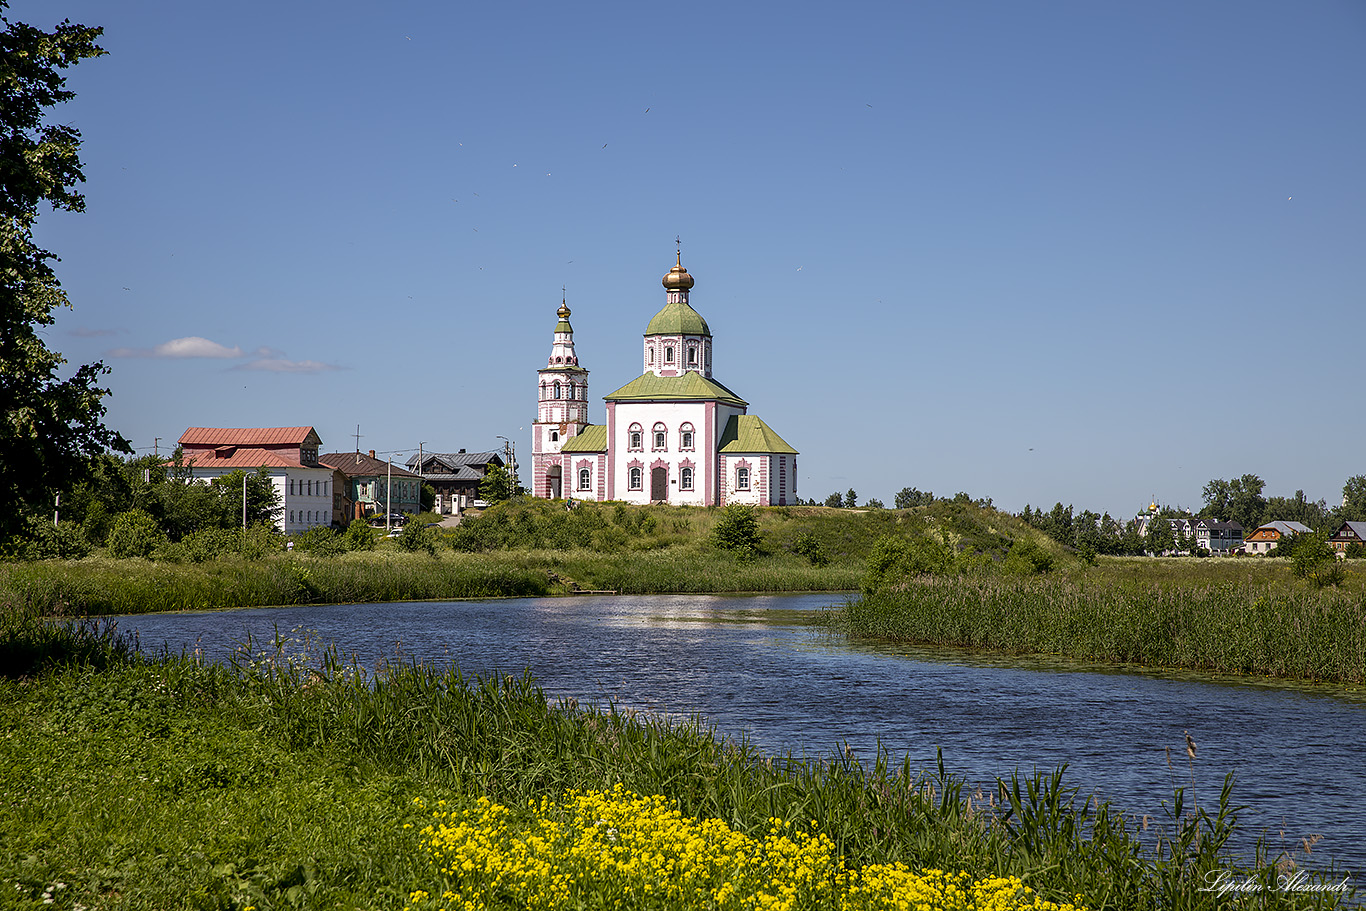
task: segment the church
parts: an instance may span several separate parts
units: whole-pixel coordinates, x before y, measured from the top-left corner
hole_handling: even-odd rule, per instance
[[[605,397],[605,424],[589,424],[588,371],[578,363],[568,308],[562,301],[547,365],[538,371],[538,415],[533,427],[533,494],[541,497],[707,506],[737,503],[764,506],[797,502],[797,452],[757,416],[748,413],[748,403],[713,377],[713,340],[707,322],[688,302],[694,279],[682,265],[680,252],[675,266],[662,279],[667,301],[645,328],[642,352],[643,374]]]

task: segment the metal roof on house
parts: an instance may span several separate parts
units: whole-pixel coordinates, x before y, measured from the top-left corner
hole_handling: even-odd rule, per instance
[[[605,425],[594,425],[590,424],[581,429],[578,434],[565,441],[561,447],[561,452],[590,452],[594,453],[605,452],[607,448],[607,429]]]
[[[393,478],[417,479],[419,476],[406,470],[397,464],[392,465],[388,462],[361,452],[337,452],[320,455],[318,461],[323,464],[341,471],[348,477],[388,477],[391,471]]]
[[[692,370],[677,376],[666,377],[647,372],[614,392],[604,396],[604,401],[670,401],[689,400],[712,401],[744,407],[749,404],[720,383]]]
[[[666,304],[648,323],[644,336],[669,335],[688,335],[712,337],[705,319],[686,302],[678,301]]]
[[[756,415],[735,415],[729,419],[718,444],[718,450],[723,453],[778,453],[797,454],[797,450],[792,447]]]
[[[504,465],[502,454],[496,451],[472,452],[463,452],[451,453],[427,452],[423,454],[422,461],[428,469],[424,474],[458,473],[462,467],[470,466],[482,469],[491,462]],[[406,465],[418,470],[418,456],[409,456]],[[483,477],[481,472],[478,476]]]
[[[246,446],[267,446],[300,445],[310,441],[321,443],[312,426],[251,428],[225,428],[189,427],[178,441],[181,446],[199,448],[214,447],[227,445]]]
[[[1286,521],[1279,520],[1264,524],[1253,530],[1253,534],[1265,530],[1274,530],[1281,536],[1311,533],[1311,529],[1302,523],[1295,521]]]
[[[274,468],[311,468],[316,466],[303,464],[298,458],[296,449],[291,458],[289,450],[284,451],[251,447],[227,445],[211,449],[197,449],[183,455],[183,464],[199,469],[223,469],[234,470],[239,468],[253,470],[261,467]]]
[[[1357,540],[1366,541],[1366,522],[1360,521],[1344,521],[1333,534],[1335,538],[1342,533],[1344,528],[1350,529],[1354,534]]]

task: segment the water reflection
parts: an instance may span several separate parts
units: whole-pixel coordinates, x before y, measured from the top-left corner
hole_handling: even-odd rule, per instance
[[[949,768],[983,785],[1016,769],[1048,771],[1066,762],[1070,783],[1132,812],[1159,817],[1173,786],[1186,786],[1202,805],[1213,805],[1226,772],[1237,775],[1236,799],[1250,806],[1249,823],[1284,837],[1287,848],[1312,833],[1325,835],[1312,858],[1335,857],[1354,870],[1366,870],[1366,773],[1359,759],[1366,747],[1366,695],[1348,690],[1105,666],[843,640],[811,624],[820,609],[839,599],[825,596],[627,596],[282,608],[123,617],[120,628],[137,631],[145,648],[165,642],[174,651],[199,645],[213,658],[250,636],[259,642],[296,628],[309,629],[368,668],[387,656],[454,662],[467,674],[532,672],[550,694],[686,717],[699,713],[726,735],[745,736],[767,751],[824,756],[847,746],[865,758],[882,748],[928,769],[940,748]],[[1198,759],[1188,764],[1183,731],[1198,742]]]

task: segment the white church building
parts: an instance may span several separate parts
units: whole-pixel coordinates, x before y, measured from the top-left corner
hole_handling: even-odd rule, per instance
[[[643,374],[605,397],[606,423],[588,423],[588,370],[578,365],[568,307],[561,303],[548,365],[538,371],[538,414],[533,429],[533,494],[541,497],[707,506],[737,503],[767,506],[797,502],[797,452],[757,416],[748,414],[748,402],[713,378],[713,340],[707,322],[688,303],[694,279],[681,264],[681,252],[675,265],[663,279],[667,303],[647,324],[642,349]]]

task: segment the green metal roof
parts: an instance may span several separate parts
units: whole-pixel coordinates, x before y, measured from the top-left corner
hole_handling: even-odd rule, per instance
[[[797,454],[797,450],[792,447],[758,417],[754,415],[737,415],[730,418],[720,438],[718,449],[723,453],[776,453]]]
[[[605,452],[607,448],[607,429],[605,425],[590,425],[585,426],[578,434],[565,441],[561,448],[561,452]]]
[[[645,332],[645,336],[666,335],[692,335],[712,337],[706,320],[685,302],[673,302],[667,304],[650,321]]]
[[[554,331],[557,333],[565,332],[566,333],[573,333],[572,327],[568,321],[569,320],[560,320],[557,324]]]
[[[648,372],[608,395],[604,396],[604,401],[666,401],[689,400],[714,401],[743,407],[749,404],[720,383],[705,377],[697,372],[689,371],[677,376],[663,377]]]
[[[549,372],[553,373],[566,372],[587,374],[589,371],[585,368],[574,365],[552,365],[547,367],[538,369],[537,373]]]

